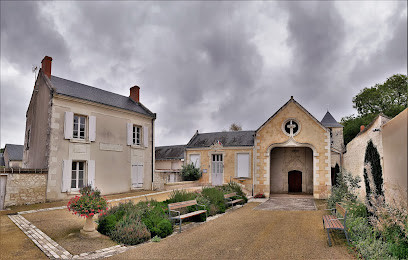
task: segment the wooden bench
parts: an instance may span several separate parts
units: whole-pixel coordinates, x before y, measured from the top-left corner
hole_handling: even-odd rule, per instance
[[[189,201],[188,201],[173,203],[168,204],[169,214],[170,221],[171,220],[179,220],[180,229],[180,233],[181,231],[182,220],[187,218],[205,213],[207,218],[207,210],[205,210],[205,205],[202,205],[198,204],[196,200],[191,200]],[[180,211],[176,211],[175,209],[184,208],[189,206],[193,206],[196,205],[204,208],[203,210],[199,210],[181,215],[180,216]],[[176,215],[172,217],[172,213],[176,213]]]
[[[232,193],[226,194],[224,195],[224,199],[228,200],[228,204],[231,204],[233,208],[233,206],[237,203],[245,201],[243,200],[245,199],[240,198],[242,199],[236,199],[234,200],[231,198],[236,197],[242,197],[236,194],[238,193],[234,192]]]
[[[343,230],[345,234],[348,243],[350,243],[349,240],[347,232],[346,222],[347,214],[347,210],[342,207],[339,203],[336,203],[336,208],[330,209],[326,209],[331,211],[333,215],[324,215],[323,218],[323,225],[324,229],[326,229],[328,237],[329,246],[331,246],[331,241],[329,231],[332,230]],[[336,214],[336,213],[342,215],[340,216],[344,216],[342,218],[338,218]]]

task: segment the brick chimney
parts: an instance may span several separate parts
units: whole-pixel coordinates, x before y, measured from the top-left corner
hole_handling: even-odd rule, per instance
[[[362,132],[365,128],[364,124],[363,126],[362,124],[360,127],[360,132]]]
[[[52,58],[53,57],[45,56],[42,61],[41,64],[42,62],[42,70],[44,74],[50,78],[51,78],[51,68],[52,62]]]
[[[129,97],[136,102],[139,102],[139,92],[140,88],[137,86],[133,86],[135,87],[131,87],[130,90],[130,95]]]

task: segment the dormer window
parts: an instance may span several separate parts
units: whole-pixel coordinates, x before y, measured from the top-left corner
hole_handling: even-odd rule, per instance
[[[86,121],[86,117],[84,116],[74,114],[73,129],[73,138],[80,139],[85,139]]]

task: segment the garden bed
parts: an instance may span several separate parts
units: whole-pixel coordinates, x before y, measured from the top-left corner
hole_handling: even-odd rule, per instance
[[[148,201],[141,201],[136,204],[131,202],[123,203],[111,208],[100,217],[98,229],[99,232],[108,236],[118,243],[122,243],[128,245],[134,245],[148,241],[151,237],[155,240],[159,240],[173,234],[173,226],[169,219],[168,204],[193,200],[196,200],[198,204],[204,205],[208,215],[211,216],[225,212],[228,206],[228,204],[224,197],[226,193],[237,192],[237,198],[243,198],[243,202],[248,201],[238,184],[232,182],[218,187],[205,187],[200,191],[189,192],[184,190],[175,190],[170,194],[170,198],[162,202],[152,200]],[[197,211],[200,205],[194,205],[179,209],[181,214]],[[202,214],[187,219],[187,221],[201,222],[206,220],[206,215]]]

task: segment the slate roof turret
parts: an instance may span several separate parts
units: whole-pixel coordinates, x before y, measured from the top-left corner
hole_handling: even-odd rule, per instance
[[[327,112],[321,121],[321,124],[325,126],[326,127],[343,127],[343,125],[339,124],[330,113],[328,110]]]

